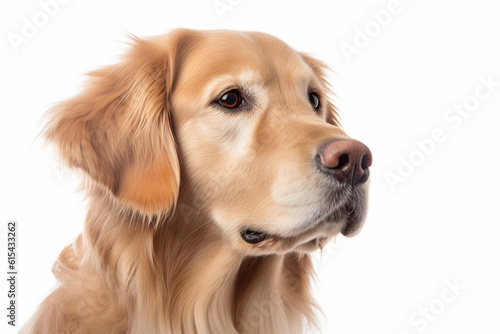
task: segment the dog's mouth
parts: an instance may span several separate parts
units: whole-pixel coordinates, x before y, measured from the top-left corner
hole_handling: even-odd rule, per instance
[[[345,223],[343,227],[339,232],[345,236],[350,236],[360,228],[361,221],[355,217],[354,213],[355,211],[351,209],[343,210],[343,214],[335,214],[331,216],[328,216],[320,221],[312,224],[316,227],[323,224],[339,224],[342,219],[338,216],[345,216]],[[269,237],[279,237],[262,231],[250,229],[246,229],[241,232],[241,236],[244,241],[250,244],[257,244],[263,241]]]
[[[309,221],[305,224],[306,228],[298,229],[295,233],[285,236],[276,234],[272,234],[260,229],[246,228],[240,232],[241,238],[246,243],[264,251],[266,249],[270,250],[272,249],[281,250],[298,248],[305,251],[312,251],[322,247],[326,242],[339,233],[345,236],[350,237],[360,230],[364,220],[366,211],[364,196],[360,196],[355,200],[350,201],[340,208],[327,212],[318,213]]]

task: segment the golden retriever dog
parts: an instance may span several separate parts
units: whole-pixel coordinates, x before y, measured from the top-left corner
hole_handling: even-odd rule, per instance
[[[20,333],[225,333],[302,333],[316,323],[317,307],[311,295],[312,263],[310,254],[338,234],[353,235],[362,226],[367,210],[367,183],[372,157],[366,145],[349,137],[340,127],[337,112],[330,100],[324,64],[311,56],[297,52],[275,37],[258,32],[204,31],[181,29],[160,36],[133,40],[130,50],[120,63],[92,72],[88,83],[80,94],[58,105],[49,112],[43,134],[56,148],[65,164],[82,172],[89,206],[83,233],[60,254],[53,268],[58,285],[23,328]]]

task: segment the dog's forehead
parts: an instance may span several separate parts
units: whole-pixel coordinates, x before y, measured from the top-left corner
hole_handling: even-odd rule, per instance
[[[228,31],[206,31],[200,34],[190,50],[185,56],[184,64],[182,71],[181,78],[190,82],[190,86],[196,84],[203,86],[214,80],[225,78],[245,78],[249,81],[257,80],[262,84],[279,79],[295,82],[302,80],[313,74],[312,70],[303,59],[300,54],[278,38],[264,33]]]

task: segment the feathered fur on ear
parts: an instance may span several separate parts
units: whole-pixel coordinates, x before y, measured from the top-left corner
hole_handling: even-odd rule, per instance
[[[94,184],[107,191],[120,203],[141,213],[149,216],[162,214],[172,210],[178,197],[180,178],[180,169],[175,140],[172,129],[171,111],[169,105],[169,93],[173,84],[179,56],[184,44],[180,41],[189,31],[178,30],[166,35],[144,40],[134,38],[131,49],[121,63],[92,72],[87,87],[77,96],[56,106],[48,114],[48,120],[44,133],[49,142],[55,145],[63,160],[71,167],[78,168],[86,172]]]
[[[328,66],[323,62],[305,53],[300,53],[301,56],[306,63],[311,67],[313,71],[318,77],[322,83],[325,88],[328,95],[333,95],[330,85],[327,80],[326,72],[330,70]],[[332,101],[329,98],[327,101],[327,112],[326,119],[327,117],[327,122],[333,125],[340,126],[340,119],[338,111]]]

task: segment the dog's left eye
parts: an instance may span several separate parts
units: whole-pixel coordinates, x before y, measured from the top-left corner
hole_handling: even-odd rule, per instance
[[[219,102],[220,105],[228,109],[234,109],[243,106],[246,102],[243,98],[239,90],[235,89],[234,89],[225,93],[220,97]]]
[[[317,94],[313,92],[309,93],[309,101],[314,109],[317,110],[318,110],[319,106],[320,106],[320,102],[319,98]]]

